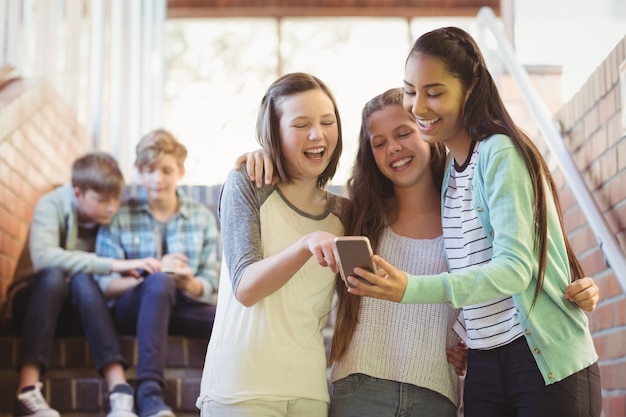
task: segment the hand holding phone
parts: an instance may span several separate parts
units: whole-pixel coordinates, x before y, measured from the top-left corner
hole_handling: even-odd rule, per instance
[[[372,259],[373,254],[369,240],[366,236],[344,236],[335,238],[336,258],[340,274],[347,287],[354,287],[347,280],[347,276],[354,276],[364,283],[371,285],[368,281],[361,277],[357,276],[354,272],[354,267],[360,267],[370,272],[374,273],[376,269]]]
[[[177,275],[183,273],[187,273],[186,269],[188,269],[188,258],[184,254],[180,253],[169,253],[162,256],[161,261],[161,271],[170,275]]]

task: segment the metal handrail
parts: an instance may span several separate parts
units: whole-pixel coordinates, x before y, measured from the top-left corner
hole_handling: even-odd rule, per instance
[[[539,97],[532,84],[526,71],[518,61],[504,32],[498,27],[495,15],[490,7],[482,7],[477,16],[479,22],[491,32],[499,47],[497,51],[509,73],[515,80],[519,86],[527,105],[537,120],[539,129],[546,141],[547,146],[554,156],[583,213],[587,219],[605,256],[608,267],[612,269],[622,288],[626,293],[626,258],[620,247],[618,242],[608,226],[602,213],[585,183],[581,174],[564,142],[562,135],[558,132],[546,105]]]

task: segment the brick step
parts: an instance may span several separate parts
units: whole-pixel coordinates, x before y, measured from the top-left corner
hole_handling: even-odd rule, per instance
[[[64,417],[71,416],[89,417],[106,415],[105,404],[108,408],[105,383],[94,368],[89,349],[83,336],[55,338],[50,368],[43,378],[45,395],[52,407],[60,411]],[[176,336],[169,336],[165,375],[166,383],[164,394],[166,403],[172,408],[178,417],[198,416],[199,412],[194,405],[198,394],[207,341]],[[19,338],[14,336],[0,336],[0,417],[10,416],[18,383],[18,375],[15,369],[19,350]],[[122,351],[131,366],[125,371],[130,384],[136,386],[135,369],[137,361],[137,350],[135,338],[130,336],[120,336]]]
[[[92,357],[85,339],[81,336],[55,337],[50,362],[50,369],[64,369],[94,367]],[[196,339],[179,336],[168,336],[166,366],[172,368],[203,368],[208,340],[202,339]],[[15,336],[0,336],[0,369],[15,369],[19,354],[19,348],[20,338]],[[136,339],[132,336],[120,336],[120,343],[122,353],[129,363],[130,368],[137,365],[137,348]]]
[[[106,413],[102,412],[93,412],[95,413],[87,412],[64,412],[61,417],[106,417]],[[199,411],[192,413],[182,412],[176,411],[175,413],[176,417],[199,417]],[[4,413],[6,412],[0,412],[0,417],[12,417],[12,414],[10,412]]]
[[[108,407],[105,382],[94,371],[86,369],[75,369],[71,370],[50,370],[44,378],[44,393],[51,406],[56,409],[64,415],[68,412],[91,413],[95,415],[106,415],[105,409]],[[166,385],[164,391],[165,402],[176,412],[198,413],[195,403],[199,392],[201,373],[200,369],[168,369],[166,371]],[[18,381],[17,372],[0,371],[0,413],[12,411]],[[136,386],[135,378],[129,377],[129,382],[132,386]]]

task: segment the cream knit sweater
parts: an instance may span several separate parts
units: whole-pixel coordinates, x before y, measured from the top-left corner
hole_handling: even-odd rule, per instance
[[[333,382],[355,373],[361,373],[374,377],[408,383],[433,390],[445,396],[458,406],[458,378],[452,366],[447,363],[445,348],[456,345],[457,337],[451,327],[459,312],[446,304],[402,304],[365,297],[362,301],[359,322],[352,342],[343,358],[333,366],[331,377]],[[443,247],[442,237],[428,240],[413,239],[397,235],[388,227],[384,232],[378,253],[396,267],[408,273],[418,275],[436,274],[447,270]]]

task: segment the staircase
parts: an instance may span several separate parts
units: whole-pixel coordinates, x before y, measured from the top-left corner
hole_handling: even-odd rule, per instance
[[[79,336],[55,338],[50,368],[43,378],[45,395],[51,406],[56,409],[65,417],[95,417],[106,416],[108,409],[107,388],[95,369],[85,337]],[[208,340],[169,335],[165,377],[166,377],[165,400],[178,417],[199,416],[199,410],[194,406],[199,391],[201,375]],[[17,361],[20,338],[12,335],[4,334],[0,336],[0,417],[11,417],[18,380],[18,374],[15,368]],[[131,336],[121,336],[120,341],[123,355],[127,358],[129,365],[126,375],[131,385],[135,385],[135,367],[137,363],[137,347],[135,338]]]

